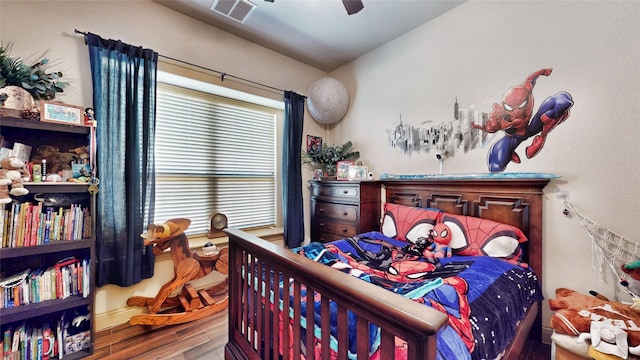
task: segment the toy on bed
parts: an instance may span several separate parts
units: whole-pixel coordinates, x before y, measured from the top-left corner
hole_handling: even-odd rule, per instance
[[[147,306],[149,313],[135,315],[128,321],[133,325],[167,325],[178,324],[202,318],[216,313],[227,308],[228,296],[217,302],[211,296],[222,293],[227,289],[228,259],[228,253],[227,248],[211,256],[200,255],[191,251],[187,236],[184,232],[192,222],[188,219],[180,218],[169,220],[162,224],[150,224],[145,233],[141,234],[144,240],[144,245],[153,245],[153,254],[158,255],[168,248],[172,248],[170,253],[174,264],[174,277],[162,286],[154,298],[137,296],[131,297],[126,301],[128,306]],[[169,308],[169,312],[160,313],[161,308]]]
[[[434,237],[436,245],[432,246],[435,252],[422,254],[426,257],[436,258],[453,255],[472,256],[487,256],[501,258],[514,264],[525,267],[528,265],[521,262],[522,252],[521,244],[528,240],[520,229],[514,226],[477,217],[458,215],[444,212],[438,209],[430,208],[418,208],[389,203],[385,203],[381,232],[386,236],[408,242],[407,247],[415,251],[423,246],[428,250],[427,239]],[[432,233],[436,228],[436,234]]]
[[[430,234],[431,241],[431,245],[428,246],[423,253],[423,256],[427,258],[431,256],[435,258],[452,257],[452,250],[449,245],[452,238],[452,234],[450,228],[446,224],[442,223],[437,223],[434,227]]]
[[[428,236],[425,238],[421,237],[417,239],[415,243],[412,242],[404,247],[405,251],[411,254],[428,258],[435,258],[452,257],[452,250],[449,244],[451,240],[451,230],[445,223],[438,223],[428,232]]]

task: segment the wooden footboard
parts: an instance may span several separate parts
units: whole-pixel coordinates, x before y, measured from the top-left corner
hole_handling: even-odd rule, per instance
[[[329,323],[329,305],[331,300],[338,306],[338,324],[347,324],[347,311],[356,315],[358,359],[368,359],[369,339],[369,323],[381,327],[380,359],[394,359],[396,336],[407,341],[408,359],[435,359],[436,331],[447,323],[447,316],[433,309],[418,305],[413,301],[396,295],[388,291],[300,256],[266,241],[235,229],[226,229],[230,240],[229,339],[224,352],[227,359],[279,359],[282,347],[282,359],[299,359],[301,354],[309,354],[308,358],[315,358],[316,349],[312,331],[302,338],[300,326],[288,327],[291,319],[296,325],[306,318],[313,319],[313,307],[305,314],[301,313],[301,292],[306,287],[308,295],[321,300],[321,334],[320,346],[322,359],[329,359],[330,344]],[[279,295],[268,296],[273,289],[270,281],[262,281],[252,274],[274,273],[276,284],[281,274],[283,282],[283,309],[293,309],[292,314],[287,311],[280,312],[278,304]],[[338,326],[337,343],[338,358],[347,359],[347,326]],[[293,302],[289,303],[289,295],[293,295]],[[288,293],[292,282],[293,294]]]

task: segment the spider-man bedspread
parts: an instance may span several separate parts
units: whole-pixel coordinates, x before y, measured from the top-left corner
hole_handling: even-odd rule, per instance
[[[524,317],[527,310],[535,301],[542,300],[541,289],[537,278],[531,270],[502,260],[486,256],[458,256],[430,259],[414,255],[406,250],[406,243],[385,236],[377,232],[372,232],[326,244],[315,243],[293,250],[309,258],[327,265],[446,313],[449,319],[448,325],[439,331],[437,345],[439,359],[497,359],[506,348],[515,334],[517,325]],[[371,359],[378,359],[379,336],[377,327],[371,325]],[[349,337],[355,339],[355,319],[350,312]],[[332,312],[331,327],[332,338],[337,334],[337,315]],[[320,325],[319,306],[317,302],[315,323]],[[309,322],[303,318],[303,338]],[[402,344],[397,344],[396,357],[403,351]],[[349,356],[355,359],[355,348],[351,348]],[[332,354],[335,355],[336,345],[332,340]],[[306,314],[306,304],[303,304],[302,314]],[[320,332],[316,325],[314,332]]]

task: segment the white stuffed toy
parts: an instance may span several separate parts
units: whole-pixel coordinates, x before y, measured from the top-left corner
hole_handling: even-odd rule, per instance
[[[11,202],[11,199],[9,195],[16,196],[23,196],[28,194],[30,192],[22,185],[23,181],[27,181],[29,178],[25,169],[25,162],[17,157],[12,156],[2,159],[0,162],[0,204],[6,204]]]

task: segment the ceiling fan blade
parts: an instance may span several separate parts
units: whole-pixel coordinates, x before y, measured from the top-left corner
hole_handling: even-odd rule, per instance
[[[348,15],[351,15],[357,13],[364,8],[364,6],[361,0],[342,0],[344,6],[347,11]]]

